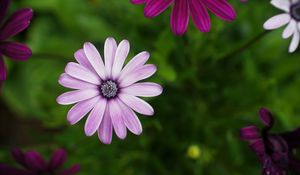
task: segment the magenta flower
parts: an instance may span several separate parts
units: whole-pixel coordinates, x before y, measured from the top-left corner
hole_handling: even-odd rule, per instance
[[[18,61],[24,61],[28,59],[32,54],[30,48],[23,44],[16,42],[7,41],[7,39],[16,35],[24,30],[29,26],[33,13],[32,9],[25,8],[17,11],[9,18],[4,22],[3,22],[7,12],[10,2],[10,0],[1,0],[0,3],[0,87],[2,83],[6,78],[6,69],[4,61],[3,56],[4,55],[11,58],[12,59]]]
[[[210,17],[208,13],[208,9],[218,17],[223,20],[227,21],[231,21],[235,19],[236,15],[235,11],[229,3],[225,0],[130,0],[134,4],[145,4],[144,15],[147,17],[152,18],[158,15],[168,8],[169,6],[173,4],[173,7],[171,15],[171,26],[172,30],[175,35],[181,35],[185,33],[187,29],[189,18],[190,13],[197,28],[202,32],[210,32]]]
[[[260,133],[258,126],[251,125],[241,129],[240,134],[241,139],[248,141],[250,146],[252,150],[256,153],[260,160],[262,165],[262,175],[287,175],[288,170],[292,169],[300,173],[300,161],[296,160],[293,155],[293,151],[300,148],[300,128],[297,129],[291,132],[287,132],[278,134],[270,134],[269,131],[272,127],[274,122],[273,115],[267,109],[263,108],[259,111],[260,118],[264,126],[264,127]]]
[[[76,90],[60,95],[57,99],[58,104],[67,105],[76,103],[68,113],[67,118],[71,125],[76,123],[89,113],[88,117],[85,124],[85,135],[92,136],[98,129],[98,136],[101,142],[107,144],[111,144],[113,130],[120,139],[125,139],[127,132],[127,128],[133,133],[137,135],[142,134],[142,126],[135,112],[145,115],[154,115],[154,110],[147,102],[137,97],[151,97],[160,95],[162,92],[162,88],[159,84],[147,82],[141,83],[137,82],[152,76],[156,71],[156,66],[152,64],[145,64],[150,56],[148,52],[142,52],[137,55],[123,67],[125,60],[128,55],[130,46],[128,41],[124,40],[117,46],[116,41],[112,38],[108,38],[105,43],[104,50],[104,62],[95,46],[90,42],[85,43],[83,49],[78,50],[74,56],[78,63],[70,62],[65,69],[65,73],[61,75],[59,82],[62,86]]]
[[[17,162],[18,163],[23,167],[23,168],[24,169],[11,167],[4,164],[0,164],[0,175],[50,175],[48,174],[55,175],[73,175],[80,171],[80,166],[78,165],[74,165],[71,167],[64,170],[60,170],[62,166],[66,160],[67,156],[66,152],[62,149],[59,149],[54,152],[49,162],[48,162],[42,158],[42,157],[38,152],[34,151],[29,151],[25,153],[24,153],[19,149],[16,148],[11,151],[12,155]]]

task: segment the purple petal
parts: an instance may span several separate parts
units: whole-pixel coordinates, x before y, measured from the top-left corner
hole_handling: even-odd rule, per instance
[[[25,159],[25,155],[21,150],[17,148],[13,148],[11,151],[11,153],[14,158],[17,162],[25,167],[27,167],[27,165]]]
[[[0,26],[5,17],[7,13],[8,8],[10,4],[10,0],[2,0],[0,4]]]
[[[202,0],[203,3],[217,16],[221,19],[228,21],[231,21],[235,19],[236,18],[236,14],[235,11],[229,3],[225,0]]]
[[[149,82],[146,82],[142,83],[137,83],[130,86],[126,87],[121,90],[122,92],[123,93],[124,93],[136,96],[145,97],[152,97],[160,95],[162,93],[163,89],[159,84]]]
[[[106,108],[107,100],[103,98],[100,98],[97,102],[95,106],[89,115],[85,124],[85,134],[88,136],[92,136],[98,129],[102,121],[104,113]]]
[[[0,45],[0,51],[2,54],[7,56],[14,60],[19,61],[24,61],[28,59],[28,58],[32,56],[32,52],[30,48],[27,46],[23,44],[15,42],[1,42]]]
[[[175,35],[181,35],[185,33],[187,29],[189,18],[189,9],[188,0],[175,0],[171,16],[171,26],[172,30]]]
[[[113,129],[111,119],[109,112],[109,105],[106,109],[102,120],[103,120],[100,125],[98,132],[98,136],[101,142],[105,144],[110,144],[112,140],[112,135]]]
[[[291,161],[290,159],[290,164],[295,171],[299,173],[300,173],[300,161],[292,159]]]
[[[265,154],[265,145],[263,139],[257,139],[257,140],[253,142],[250,146],[254,152],[255,151],[258,155],[262,155]]]
[[[22,170],[15,168],[7,166],[3,164],[0,164],[0,175],[35,175],[32,173],[28,172],[24,170]]]
[[[148,103],[141,99],[131,95],[125,94],[120,94],[119,97],[124,103],[135,111],[141,114],[151,116],[154,114],[154,111],[152,107]]]
[[[256,126],[247,126],[249,127],[242,128],[240,131],[240,138],[244,140],[250,140],[257,139],[261,137],[260,134],[259,128]]]
[[[2,57],[1,53],[0,56],[0,81],[6,80],[6,68],[4,60]]]
[[[21,32],[27,28],[29,26],[31,18],[32,18],[33,14],[33,13],[32,9],[24,8],[26,9],[21,9],[15,12],[8,20],[1,29],[0,32],[0,40],[4,40],[17,34]]]
[[[129,62],[124,68],[121,73],[121,76],[119,78],[120,80],[129,75],[129,74],[143,66],[147,61],[149,59],[150,55],[148,52],[144,51],[145,52],[142,52],[138,54],[133,58],[129,61]]]
[[[100,97],[94,97],[94,98],[82,101],[73,106],[70,110],[67,115],[67,119],[71,125],[73,125],[75,124],[83,118],[87,113],[91,111],[96,104],[100,99]]]
[[[61,175],[72,175],[77,174],[80,170],[80,165],[73,165],[73,166],[67,169],[60,173],[58,174]]]
[[[131,0],[131,3],[134,4],[142,4],[146,3],[146,0]]]
[[[93,89],[97,88],[97,86],[93,84],[86,82],[82,81],[72,77],[65,73],[63,73],[60,77],[58,83],[67,88],[76,89],[84,89],[95,88]]]
[[[32,170],[37,171],[42,171],[46,169],[47,167],[47,165],[45,161],[41,156],[40,154],[34,151],[30,151],[25,154],[25,159],[26,163]]]
[[[85,54],[83,49],[80,49],[74,53],[74,56],[77,62],[84,67],[90,70],[91,71],[97,73],[94,70],[94,69],[88,60],[88,59]]]
[[[128,41],[126,40],[122,40],[124,41],[121,41],[117,48],[116,52],[112,69],[112,78],[115,79],[119,76],[123,66],[126,58],[127,58],[130,49],[130,45]]]
[[[189,3],[190,10],[192,18],[197,28],[202,32],[209,32],[210,28],[210,18],[207,10],[202,2],[202,0],[190,0]]]
[[[151,18],[156,16],[163,12],[166,8],[168,8],[173,1],[174,0],[148,0],[145,7],[144,11],[144,15],[147,17]]]
[[[57,103],[61,104],[62,105],[67,105],[72,104],[89,99],[90,99],[94,97],[99,96],[99,90],[97,89],[85,89],[83,90],[76,90],[64,93],[57,98]]]
[[[115,58],[116,51],[117,49],[117,45],[116,41],[112,38],[107,38],[105,42],[104,50],[105,66],[108,78],[109,77],[113,76],[111,75],[114,62]]]
[[[132,73],[122,79],[118,80],[120,81],[120,87],[126,87],[131,85],[139,81],[150,77],[155,73],[157,69],[155,65],[151,64],[147,64],[149,65],[144,65],[144,66],[137,70],[132,72]]]
[[[273,126],[274,121],[272,113],[267,109],[265,108],[261,108],[259,111],[259,115],[261,120],[265,126],[269,127],[269,128]]]
[[[109,110],[113,127],[116,134],[120,139],[125,139],[127,135],[127,132],[125,124],[123,120],[123,113],[124,113],[121,109],[119,104],[119,100],[115,99],[110,101],[109,102]]]
[[[65,69],[65,72],[72,77],[73,77],[80,80],[91,83],[96,85],[100,85],[101,84],[101,80],[100,77],[88,69],[79,64],[71,62],[72,63],[68,63]]]
[[[123,111],[123,119],[126,126],[131,132],[137,135],[140,135],[142,132],[142,126],[139,119],[138,118],[136,114],[132,110],[121,101],[119,101],[120,106],[122,111]]]
[[[102,80],[106,79],[105,67],[102,59],[100,54],[99,53],[97,49],[92,43],[88,42],[87,41],[84,45],[84,52],[90,63],[94,69],[101,78]]]
[[[52,156],[49,164],[49,169],[57,169],[61,167],[66,160],[67,159],[67,155],[65,151],[63,149],[59,149],[55,151]]]

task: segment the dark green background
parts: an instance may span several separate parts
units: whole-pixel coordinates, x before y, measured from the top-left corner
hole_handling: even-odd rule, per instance
[[[80,175],[162,175],[166,174],[179,175],[186,174],[209,175],[249,175],[260,174],[260,164],[245,142],[239,140],[239,129],[251,123],[260,125],[257,111],[263,106],[270,108],[276,115],[276,125],[273,132],[288,131],[300,125],[300,75],[299,50],[293,54],[288,54],[289,41],[281,38],[282,29],[265,34],[262,25],[270,17],[281,12],[270,5],[269,1],[251,0],[246,5],[236,0],[230,0],[239,15],[233,23],[222,22],[215,16],[211,14],[212,24],[211,32],[206,34],[198,32],[191,20],[187,33],[181,37],[174,36],[171,32],[169,24],[170,8],[161,15],[150,20],[143,16],[143,6],[133,5],[127,0],[15,0],[10,9],[10,15],[16,8],[33,7],[35,14],[29,29],[14,39],[28,44],[34,52],[29,61],[16,63],[6,58],[8,76],[1,93],[0,126],[0,161],[11,165],[15,164],[9,153],[10,147],[17,146],[25,150],[36,149],[47,157],[57,148],[65,148],[69,154],[68,164],[79,163],[83,166]],[[142,135],[138,137],[130,134],[123,142],[114,136],[112,145],[102,145],[96,136],[86,137],[83,130],[85,119],[73,127],[66,122],[66,113],[71,106],[61,106],[56,103],[56,97],[67,90],[61,87],[57,82],[59,76],[64,70],[66,63],[74,60],[73,53],[82,46],[85,41],[92,41],[102,54],[104,41],[110,35],[119,42],[123,39],[128,39],[131,44],[130,58],[145,49],[151,53],[150,62],[158,65],[158,72],[151,80],[164,85],[164,93],[160,96],[149,100],[156,112],[154,117],[140,117],[144,130]],[[197,145],[202,152],[197,159],[190,158],[186,152],[191,145]]]

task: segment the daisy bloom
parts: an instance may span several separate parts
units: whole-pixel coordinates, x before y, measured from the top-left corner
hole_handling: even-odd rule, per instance
[[[20,61],[24,61],[28,59],[32,54],[30,48],[23,44],[16,42],[7,41],[9,38],[14,36],[26,29],[29,26],[33,13],[32,9],[26,8],[20,9],[15,12],[12,16],[5,21],[4,20],[5,17],[11,0],[0,0],[0,87],[2,83],[6,78],[6,68],[3,57],[4,55],[12,59],[13,60]]]
[[[241,139],[249,142],[250,147],[256,154],[259,158],[262,165],[262,175],[286,175],[290,169],[300,173],[300,161],[295,159],[295,157],[293,154],[295,150],[300,148],[300,128],[290,132],[286,132],[277,134],[272,134],[269,132],[272,127],[274,123],[274,118],[271,112],[267,108],[262,108],[259,112],[260,119],[264,126],[264,127],[261,131],[257,126],[251,125],[241,129],[240,134]]]
[[[187,29],[190,14],[197,28],[202,32],[210,32],[210,17],[208,11],[208,9],[213,13],[219,18],[226,21],[231,21],[235,19],[236,15],[235,11],[229,3],[225,0],[130,0],[134,4],[145,4],[144,15],[149,18],[152,18],[158,15],[168,8],[169,6],[173,6],[170,21],[172,30],[175,35],[181,35],[185,33]]]
[[[76,123],[88,114],[84,129],[87,136],[92,136],[97,130],[100,141],[106,144],[110,144],[112,140],[112,136],[113,130],[120,139],[125,139],[128,130],[137,135],[142,134],[142,126],[135,112],[145,115],[150,116],[154,114],[153,108],[146,102],[138,97],[151,97],[160,95],[163,89],[159,84],[148,82],[138,82],[153,75],[156,71],[156,66],[152,64],[145,64],[150,56],[148,52],[142,52],[137,55],[124,66],[123,66],[128,55],[130,47],[128,40],[121,41],[118,46],[116,42],[113,38],[109,38],[105,41],[104,52],[104,61],[95,47],[92,43],[86,42],[83,47],[84,48],[77,51],[74,56],[78,63],[72,62],[67,65],[65,69],[65,73],[61,75],[59,82],[62,86],[76,90],[62,94],[57,98],[57,102],[62,105],[68,105],[76,103],[67,114],[67,118],[71,125]]]
[[[264,23],[264,28],[267,30],[271,30],[279,28],[285,25],[287,25],[283,32],[282,37],[285,39],[292,37],[292,40],[289,47],[289,52],[294,52],[297,48],[299,44],[300,38],[300,0],[272,0],[271,3],[272,5],[281,10],[285,12],[283,13],[272,17]]]
[[[48,174],[59,175],[73,175],[77,174],[80,170],[80,166],[76,164],[76,165],[71,166],[70,168],[64,169],[61,168],[62,166],[65,162],[67,158],[67,154],[66,153],[63,149],[59,149],[57,150],[53,153],[49,162],[46,161],[38,152],[34,151],[22,152],[20,149],[16,148],[11,151],[13,157],[16,161],[19,164],[24,168],[15,168],[4,164],[0,164],[0,175],[44,175]]]

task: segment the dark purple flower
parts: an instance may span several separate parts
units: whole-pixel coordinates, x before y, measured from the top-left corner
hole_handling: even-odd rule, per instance
[[[42,158],[42,157],[38,152],[34,151],[29,151],[25,153],[24,153],[19,149],[16,148],[11,151],[12,155],[17,162],[17,163],[21,164],[23,168],[24,169],[11,167],[4,164],[0,164],[0,175],[71,175],[75,174],[80,171],[80,166],[78,165],[74,165],[64,170],[60,170],[62,166],[66,160],[67,156],[66,152],[62,149],[59,149],[54,152],[49,162],[48,162]]]
[[[26,29],[29,26],[33,13],[32,9],[26,8],[20,9],[15,12],[12,16],[5,21],[4,20],[5,17],[11,0],[0,0],[0,87],[2,83],[6,78],[6,69],[3,56],[5,55],[5,56],[9,57],[14,60],[19,61],[24,61],[28,59],[32,54],[32,53],[31,49],[27,46],[23,44],[17,42],[7,41],[9,38],[14,36]]]
[[[262,175],[287,175],[288,170],[292,169],[299,173],[300,173],[300,161],[295,159],[293,155],[294,149],[300,148],[300,128],[290,132],[281,133],[277,134],[270,134],[269,131],[273,126],[274,120],[272,113],[266,108],[262,108],[259,112],[260,119],[265,127],[261,130],[255,125],[251,125],[241,129],[240,134],[241,139],[248,141],[251,149],[256,153],[260,160],[262,164]]]

